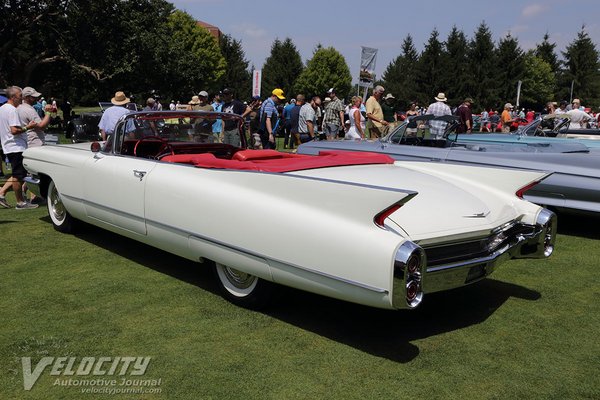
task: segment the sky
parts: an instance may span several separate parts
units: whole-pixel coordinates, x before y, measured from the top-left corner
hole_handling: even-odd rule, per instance
[[[402,41],[410,32],[418,52],[422,50],[433,29],[438,28],[442,42],[455,24],[470,39],[481,22],[485,21],[492,33],[496,43],[509,32],[518,39],[521,47],[526,51],[542,41],[546,31],[550,36],[550,41],[556,43],[558,56],[574,40],[583,25],[598,50],[600,50],[600,0],[547,0],[543,1],[513,0],[496,1],[436,0],[423,1],[385,0],[300,0],[292,1],[254,0],[170,0],[178,9],[185,10],[195,18],[216,26],[225,34],[241,41],[247,60],[258,69],[262,67],[276,38],[283,39],[290,37],[299,51],[304,63],[311,57],[315,48],[319,43],[326,47],[332,46],[344,56],[355,82],[359,71],[361,46],[378,48],[375,72],[380,77],[390,62],[400,55]]]

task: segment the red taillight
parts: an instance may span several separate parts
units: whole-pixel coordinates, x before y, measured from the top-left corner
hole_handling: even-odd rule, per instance
[[[518,198],[523,199],[524,193],[533,187],[540,183],[540,181],[535,181],[521,188],[515,193]]]
[[[408,301],[411,302],[416,299],[417,295],[419,291],[419,286],[417,282],[413,281],[411,281],[411,282],[407,284],[406,291],[406,296]]]
[[[420,263],[420,257],[416,253],[412,255],[411,255],[407,262],[407,269],[409,273],[414,274],[418,272],[419,271]]]
[[[400,208],[403,205],[397,203],[385,209],[378,214],[374,217],[374,223],[381,228],[384,228],[384,222],[386,218]]]

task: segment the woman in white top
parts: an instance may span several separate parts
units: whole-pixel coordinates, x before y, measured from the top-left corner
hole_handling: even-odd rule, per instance
[[[361,112],[360,109],[362,102],[362,98],[359,96],[354,96],[352,99],[352,107],[349,112],[350,122],[350,128],[346,133],[344,139],[349,140],[357,140],[364,139],[365,118]]]

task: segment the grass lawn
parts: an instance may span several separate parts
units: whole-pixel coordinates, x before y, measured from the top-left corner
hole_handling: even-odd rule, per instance
[[[549,260],[515,260],[501,266],[491,278],[464,289],[426,296],[423,305],[415,311],[385,311],[346,303],[285,288],[280,299],[263,313],[235,307],[221,298],[207,266],[196,264],[91,226],[85,226],[75,235],[60,234],[53,229],[44,207],[36,210],[0,209],[2,252],[0,283],[2,319],[0,327],[0,399],[83,399],[109,395],[82,394],[81,387],[55,387],[56,379],[65,380],[67,375],[52,376],[48,366],[30,391],[24,391],[21,357],[32,357],[32,369],[42,357],[152,357],[143,379],[161,379],[159,394],[120,394],[115,398],[152,399],[494,399],[600,399],[600,270],[600,220],[560,215],[556,253]]]

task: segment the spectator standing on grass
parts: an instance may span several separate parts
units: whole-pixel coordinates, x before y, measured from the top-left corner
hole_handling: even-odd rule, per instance
[[[252,111],[251,107],[234,98],[234,89],[226,88],[222,91],[223,101],[221,112],[225,113],[241,115],[245,119]],[[222,133],[223,143],[232,145],[236,147],[241,147],[240,129],[237,120],[224,120],[222,124],[223,129]]]
[[[22,191],[22,185],[27,173],[23,165],[23,158],[22,153],[27,149],[27,140],[26,131],[34,128],[38,124],[34,121],[30,121],[27,125],[23,126],[19,118],[17,108],[22,102],[22,89],[16,86],[12,86],[7,89],[8,102],[0,107],[0,139],[3,151],[11,164],[12,168],[11,176],[0,190],[0,207],[7,208],[11,208],[10,204],[6,200],[5,195],[11,188],[14,192],[17,201],[16,210],[38,208],[38,204],[31,204],[25,201]]]
[[[221,118],[217,118],[212,126],[212,131],[214,138],[214,142],[217,143],[222,142],[223,138],[222,139],[223,124]],[[211,105],[214,111],[218,112],[222,112],[223,101],[222,96],[222,91],[214,95],[213,101]]]
[[[427,110],[427,114],[433,115],[437,117],[447,115],[452,115],[450,107],[446,104],[447,100],[445,93],[441,92],[434,98],[437,102],[430,104]],[[429,121],[430,130],[430,134],[431,138],[439,139],[443,138],[443,135],[447,125],[447,123],[443,121]]]
[[[457,114],[459,117],[459,125],[456,132],[459,133],[472,133],[473,122],[472,115],[471,106],[474,101],[470,98],[466,98],[463,102],[457,109]]]
[[[299,131],[299,121],[300,111],[302,107],[305,103],[305,96],[302,94],[298,94],[296,97],[295,105],[290,111],[290,132],[295,144],[299,146],[301,143]]]
[[[366,101],[366,117],[368,121],[367,125],[369,130],[369,136],[372,138],[380,138],[384,133],[384,128],[390,124],[384,120],[383,111],[380,104],[383,94],[385,90],[382,86],[378,85],[374,89],[371,97]]]
[[[323,129],[327,140],[333,140],[337,138],[344,123],[344,106],[341,100],[337,96],[335,88],[330,88],[327,93],[330,101],[325,107],[325,114],[323,124]]]
[[[349,128],[345,135],[344,140],[360,140],[365,138],[365,118],[361,112],[360,107],[362,103],[362,98],[359,96],[354,96],[351,100],[351,107],[349,111]]]
[[[44,130],[50,122],[50,114],[47,112],[42,120],[32,105],[36,104],[41,94],[31,87],[25,87],[22,91],[22,103],[16,108],[22,125],[27,125],[32,121],[36,123],[35,127],[27,131],[27,147],[35,147],[42,146],[45,142],[45,134]]]
[[[510,131],[511,124],[515,121],[512,116],[511,111],[513,107],[511,103],[507,103],[504,105],[504,109],[501,115],[502,131],[504,133],[509,133]]]
[[[276,149],[275,132],[275,126],[279,116],[277,106],[281,101],[285,99],[283,89],[277,88],[272,91],[272,95],[262,103],[260,110],[260,125],[259,132],[263,149]]]
[[[490,125],[490,131],[492,132],[496,132],[499,124],[500,124],[500,117],[494,108],[491,108],[489,113]]]
[[[301,143],[305,143],[309,141],[314,140],[316,136],[318,123],[316,110],[321,106],[321,100],[319,96],[313,96],[310,102],[303,105],[300,110],[298,125],[298,131]]]
[[[390,93],[389,93],[384,97],[384,101],[381,105],[384,120],[391,124],[396,122],[397,120],[394,104],[395,97]]]
[[[284,149],[289,149],[287,148],[294,149],[294,139],[291,132],[291,126],[292,128],[291,119],[291,112],[295,105],[296,101],[295,99],[291,99],[289,104],[286,105],[283,110],[284,130]]]
[[[106,141],[110,135],[112,135],[120,118],[130,112],[125,106],[131,101],[129,100],[123,91],[117,91],[111,100],[112,106],[106,109],[103,113],[98,126],[103,140]]]
[[[480,128],[479,132],[489,132],[488,126],[489,122],[489,112],[484,108],[481,114],[480,121]]]

